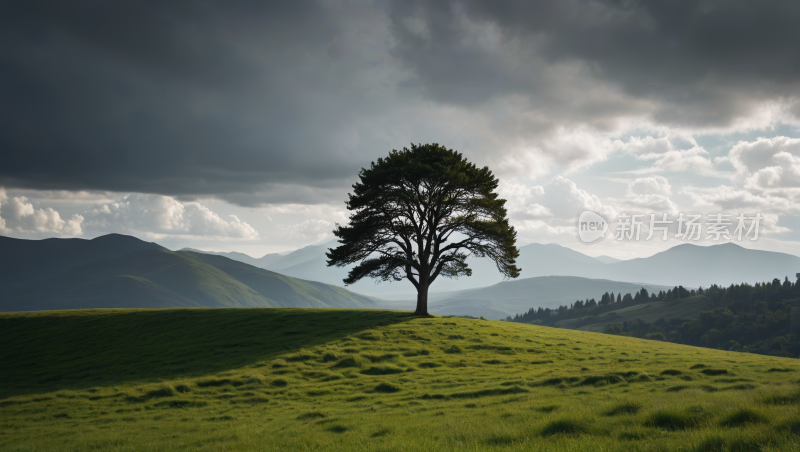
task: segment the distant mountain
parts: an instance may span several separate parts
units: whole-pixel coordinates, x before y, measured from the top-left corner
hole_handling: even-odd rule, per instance
[[[320,258],[325,259],[325,254],[330,247],[334,247],[338,245],[338,243],[335,239],[326,243],[319,245],[310,245],[289,253],[280,258],[264,268],[275,271],[285,269],[311,260]]]
[[[0,282],[3,296],[0,300],[1,311],[111,307],[162,307],[185,306],[226,307],[346,307],[361,308],[377,306],[374,300],[337,287],[310,281],[302,281],[220,256],[186,251],[175,252],[131,237],[114,235],[91,240],[73,239],[57,239],[31,241],[3,238],[0,242],[0,268],[11,269],[13,276],[22,282],[10,283],[6,274]],[[37,267],[32,255],[41,260],[42,265]],[[17,258],[23,264],[14,266]]]
[[[255,258],[246,254],[237,252],[222,252],[206,251],[189,248],[184,248],[179,251],[187,251],[199,253],[208,254],[226,257],[233,260],[241,262],[260,268],[265,268],[284,257],[287,253],[270,253],[265,255],[260,258]]]
[[[613,279],[672,285],[683,285],[687,287],[707,286],[711,284],[724,285],[770,281],[776,278],[782,280],[787,276],[794,280],[796,273],[800,272],[800,257],[783,253],[747,249],[733,243],[726,243],[712,246],[699,246],[691,244],[681,244],[647,258],[639,258],[606,265],[606,271],[600,273]]]
[[[622,262],[623,260],[604,255],[601,255],[593,258],[603,263],[609,264],[613,263]]]
[[[532,307],[555,308],[561,305],[569,305],[577,300],[594,299],[598,301],[603,293],[610,292],[617,294],[636,293],[643,287],[650,292],[672,289],[671,287],[646,284],[635,284],[615,281],[565,276],[545,276],[507,281],[488,287],[460,292],[446,299],[429,302],[430,312],[446,314],[480,316],[496,319],[527,311]]]
[[[555,244],[532,244],[521,247],[517,266],[521,268],[521,278],[548,276],[568,276],[655,285],[695,287],[712,283],[722,285],[746,282],[752,283],[795,275],[800,269],[800,257],[782,253],[752,250],[731,243],[706,246],[682,244],[646,258],[620,260],[604,256],[593,258],[571,249]],[[325,244],[306,247],[289,254],[270,265],[268,269],[293,277],[322,282],[342,287],[349,268],[326,267],[325,251],[337,243],[333,241]],[[467,290],[491,286],[504,280],[490,259],[469,258],[467,262],[473,270],[473,277],[452,280],[441,278],[436,280],[430,288],[431,293]],[[371,280],[364,280],[347,288],[358,292],[387,299],[412,299],[416,291],[408,281],[376,284]]]
[[[156,243],[145,242],[134,237],[117,234],[109,234],[92,240],[78,239],[61,239],[27,240],[0,236],[0,300],[5,299],[8,293],[21,287],[29,286],[38,282],[44,277],[50,276],[90,262],[119,257],[136,251],[160,249],[165,249]]]

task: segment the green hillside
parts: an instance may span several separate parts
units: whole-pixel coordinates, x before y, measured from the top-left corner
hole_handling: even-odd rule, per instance
[[[626,293],[638,291],[643,287],[652,292],[669,289],[671,287],[662,286],[568,276],[543,276],[506,281],[487,287],[461,291],[451,297],[431,303],[430,310],[435,313],[458,315],[482,316],[494,319],[503,319],[520,311],[524,312],[534,305],[545,308],[556,308],[561,305],[568,304],[578,299],[593,297],[604,292]]]
[[[88,308],[101,308],[116,305],[134,308],[155,308],[164,307],[201,306],[201,305],[164,288],[146,279],[127,275],[113,276],[86,284],[65,292],[60,299],[53,300],[63,309]]]
[[[800,364],[794,359],[730,352],[638,339],[508,322],[446,318],[418,318],[399,311],[284,309],[180,309],[152,310],[94,310],[0,314],[0,450],[233,451],[339,450],[344,451],[485,451],[542,450],[577,451],[621,450],[630,451],[788,451],[800,448]]]
[[[657,301],[639,304],[632,306],[614,310],[599,315],[590,323],[585,323],[585,319],[577,318],[557,322],[553,325],[563,328],[572,328],[586,331],[601,332],[610,323],[617,323],[630,322],[638,318],[651,323],[663,318],[669,319],[676,318],[696,318],[700,312],[712,309],[712,305],[706,297],[701,295],[696,295],[691,297],[667,301]]]
[[[288,277],[223,257],[186,251],[174,252],[162,248],[130,252],[119,257],[98,260],[59,271],[42,273],[38,278],[29,278],[32,282],[5,295],[0,302],[0,309],[8,311],[91,308],[119,308],[199,306],[208,307],[272,307],[361,308],[377,306],[373,300],[337,287]]]
[[[649,293],[644,287],[632,295],[628,292],[624,297],[618,292],[616,297],[607,292],[595,299],[577,300],[569,305],[563,305],[556,309],[530,309],[522,314],[506,318],[510,321],[593,331],[602,331],[603,333],[667,341],[681,344],[796,358],[800,357],[800,278],[794,284],[786,277],[782,283],[777,277],[770,282],[751,284],[733,284],[726,288],[713,284],[707,288],[689,289],[679,286],[669,290]]]

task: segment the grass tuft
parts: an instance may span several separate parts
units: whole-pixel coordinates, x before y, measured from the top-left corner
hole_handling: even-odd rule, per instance
[[[725,369],[713,369],[709,368],[701,371],[701,373],[702,373],[709,376],[714,376],[728,374],[728,371]]]
[[[395,393],[400,391],[399,387],[392,384],[386,383],[385,382],[377,385],[374,389],[375,392],[384,393]]]
[[[578,383],[579,386],[585,386],[589,385],[594,386],[605,386],[619,383],[623,383],[625,380],[621,377],[617,375],[607,375],[603,376],[593,376],[587,377]]]
[[[518,386],[512,386],[508,388],[489,389],[474,391],[455,393],[448,395],[453,398],[473,398],[490,396],[514,394],[525,393],[530,392],[526,389]]]
[[[169,386],[164,387],[150,391],[145,394],[145,398],[154,398],[171,397],[175,395],[175,392],[173,388]]]
[[[585,433],[587,430],[585,424],[573,419],[567,418],[550,421],[541,431],[541,436],[549,436],[561,434],[565,435]]]
[[[762,403],[772,405],[800,404],[800,390],[792,393],[774,393],[766,396],[762,398]]]
[[[312,411],[314,412],[310,412],[299,415],[296,419],[297,420],[311,420],[316,419],[323,418],[326,416],[322,413],[317,411]]]
[[[425,349],[418,349],[420,350],[407,351],[403,353],[403,356],[408,357],[421,356],[425,356],[430,354],[430,351]]]
[[[347,357],[342,359],[336,363],[333,367],[339,368],[354,367],[358,367],[359,365],[355,358],[351,357]]]
[[[383,428],[375,432],[370,435],[371,438],[375,438],[379,437],[386,436],[393,432],[393,429],[389,428]]]
[[[287,356],[285,358],[286,361],[291,362],[302,362],[311,360],[315,358],[314,355],[313,355],[306,353],[299,353],[299,354]]]
[[[510,435],[491,435],[482,442],[490,446],[509,446],[519,440],[515,437]]]
[[[667,409],[657,411],[649,416],[645,422],[645,426],[651,426],[658,427],[669,430],[682,430],[697,426],[699,422],[697,418],[686,413]]]
[[[439,367],[442,365],[441,364],[434,362],[422,362],[418,364],[419,369],[420,368],[434,368]]]
[[[556,410],[561,407],[558,405],[546,405],[539,407],[535,408],[535,412],[536,411],[543,413],[550,413]]]
[[[715,435],[702,441],[695,450],[697,452],[759,452],[763,450],[763,444],[759,440],[752,438],[731,438]]]
[[[277,379],[273,380],[269,383],[273,386],[278,387],[284,387],[288,385],[288,384],[287,380],[278,378],[280,379]]]
[[[378,366],[373,366],[367,369],[362,370],[361,373],[365,375],[389,375],[393,374],[402,373],[404,370],[396,366],[388,365],[382,365]]]
[[[748,408],[741,408],[725,417],[720,423],[721,426],[728,427],[735,427],[749,424],[764,423],[768,423],[767,418],[762,414]]]
[[[629,415],[636,414],[640,411],[641,407],[639,404],[629,402],[616,405],[604,413],[605,417],[606,416]]]
[[[273,369],[284,368],[288,366],[288,363],[283,359],[276,359],[272,361],[272,366],[271,366]]]
[[[540,382],[533,384],[533,386],[556,386],[563,383],[564,382],[564,378],[558,377],[553,377],[544,380]]]
[[[231,379],[209,379],[205,380],[197,381],[196,385],[199,387],[216,387],[226,385],[231,383]]]

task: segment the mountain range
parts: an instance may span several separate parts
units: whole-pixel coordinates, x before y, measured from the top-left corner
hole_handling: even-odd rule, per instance
[[[0,311],[126,307],[147,308],[185,306],[220,307],[256,307],[373,308],[377,306],[375,300],[341,288],[313,281],[304,281],[276,273],[221,256],[189,251],[171,251],[158,245],[127,236],[112,234],[91,240],[70,239],[25,240],[0,237]]]
[[[408,281],[379,284],[368,280],[343,288],[341,283],[349,268],[328,268],[324,252],[337,242],[308,246],[289,253],[272,253],[257,259],[242,253],[209,253],[192,250],[171,251],[157,244],[118,234],[112,234],[91,240],[71,239],[23,240],[0,236],[0,311],[110,307],[158,307],[179,306],[232,307],[336,307],[413,309],[416,295]],[[634,293],[643,287],[652,293],[678,285],[689,287],[761,282],[792,275],[800,271],[800,258],[788,254],[753,250],[730,243],[703,247],[685,243],[646,258],[622,261],[606,256],[595,258],[555,244],[532,244],[521,247],[517,266],[522,268],[521,278],[505,282],[488,259],[472,259],[473,277],[454,280],[437,280],[431,288],[429,309],[431,313],[503,318],[536,307],[556,307],[579,299],[598,298],[605,292]]]
[[[713,284],[724,285],[770,281],[774,278],[794,277],[800,270],[800,257],[783,253],[748,249],[733,243],[705,246],[685,243],[648,257],[625,260],[604,256],[595,258],[556,244],[531,244],[521,247],[517,265],[522,269],[520,279],[547,276],[572,276],[593,279],[628,282],[643,285],[699,287]],[[344,287],[342,282],[350,268],[326,267],[325,251],[338,243],[333,241],[324,244],[305,247],[284,256],[262,267],[285,275]],[[503,278],[490,260],[470,258],[468,262],[473,271],[473,277],[454,280],[440,279],[431,284],[430,293],[454,292],[490,286],[502,282]],[[404,300],[415,299],[416,293],[408,281],[378,284],[366,280],[347,287],[356,292],[387,299]]]

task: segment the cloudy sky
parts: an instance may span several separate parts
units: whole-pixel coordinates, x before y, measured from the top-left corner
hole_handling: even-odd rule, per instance
[[[646,256],[680,242],[674,241],[580,245],[573,224],[578,211],[588,208],[612,217],[621,212],[758,212],[764,216],[758,241],[745,246],[800,254],[800,3],[787,1],[445,1],[313,1],[182,0],[89,1],[27,0],[0,3],[0,234],[18,238],[94,237],[115,231],[169,246],[238,251],[258,256],[327,240],[335,223],[348,218],[343,204],[360,168],[393,150],[415,143],[440,143],[495,171],[521,244],[555,242],[591,255]]]

